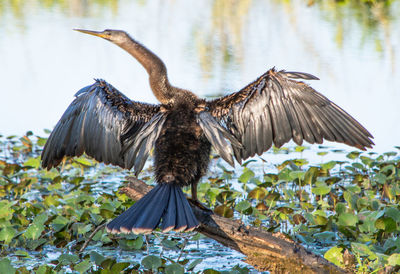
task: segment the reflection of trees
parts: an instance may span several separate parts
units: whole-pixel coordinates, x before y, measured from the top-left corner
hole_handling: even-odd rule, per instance
[[[399,1],[377,0],[372,0],[368,1],[362,0],[344,0],[340,1],[334,0],[310,0],[308,5],[315,5],[321,10],[324,19],[332,23],[336,26],[336,41],[339,47],[342,47],[344,40],[349,37],[352,31],[353,21],[358,24],[362,32],[362,40],[360,41],[362,46],[369,40],[375,43],[375,48],[377,51],[389,54],[391,60],[394,61],[394,53],[393,46],[391,42],[391,24],[400,14]],[[392,62],[392,70],[394,65]]]
[[[392,40],[392,36],[397,38],[398,32],[392,35],[393,26],[400,15],[400,1],[378,0],[308,0],[307,5],[311,8],[317,9],[320,13],[322,19],[330,23],[333,29],[333,37],[338,47],[341,49],[346,42],[354,39],[354,33],[360,33],[360,40],[358,42],[361,47],[373,45],[378,54],[386,55],[390,61],[392,73],[395,73],[395,52]],[[316,50],[309,41],[301,36],[302,26],[296,23],[299,15],[296,9],[299,5],[299,1],[293,0],[283,1],[275,0],[274,4],[284,6],[287,13],[290,17],[291,25],[296,29],[296,33],[299,33],[299,40],[302,41],[305,47],[315,53],[314,57],[316,56],[321,58]],[[306,5],[306,1],[300,3],[300,5]]]
[[[32,13],[35,8],[44,8],[50,10],[56,10],[68,16],[80,16],[101,15],[101,11],[110,11],[110,10],[114,13],[116,13],[118,9],[118,4],[119,0],[0,0],[0,16],[3,16],[6,12],[10,12],[15,19],[23,20],[26,15]]]
[[[400,1],[370,0],[285,0],[273,0],[274,6],[283,6],[290,19],[291,25],[296,28],[302,42],[306,47],[311,49],[313,56],[318,56],[318,49],[312,48],[312,42],[301,36],[303,26],[296,24],[301,15],[296,10],[296,6],[308,4],[312,9],[319,10],[322,18],[331,23],[335,31],[334,36],[337,44],[340,49],[346,40],[353,39],[352,34],[361,30],[362,35],[360,42],[361,46],[375,44],[376,51],[382,54],[388,54],[392,64],[392,70],[394,70],[395,54],[392,43],[394,30],[393,24],[395,17],[400,15]],[[260,4],[261,1],[243,0],[214,0],[204,5],[205,9],[209,10],[209,17],[193,27],[194,41],[204,78],[213,78],[216,70],[220,69],[219,73],[225,73],[227,67],[242,63],[246,33],[245,27],[250,20],[249,16],[251,7],[255,4]],[[0,0],[0,27],[8,22],[4,13],[17,19],[17,23],[24,29],[25,17],[40,8],[61,13],[67,16],[90,17],[102,18],[104,14],[111,12],[116,15],[122,0]],[[176,5],[178,1],[159,1],[159,5]],[[131,0],[142,3],[148,0]]]
[[[249,9],[251,5],[252,0],[214,0],[211,6],[211,25],[208,29],[203,26],[198,26],[195,32],[195,40],[196,46],[200,59],[200,65],[206,79],[212,77],[215,64],[222,64],[222,70],[236,62],[240,63],[243,57],[243,53],[242,30],[245,25]]]

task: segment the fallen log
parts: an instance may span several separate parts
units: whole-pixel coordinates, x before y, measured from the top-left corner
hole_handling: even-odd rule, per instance
[[[243,225],[242,222],[222,217],[192,205],[193,212],[201,224],[196,230],[202,234],[217,241],[223,245],[233,249],[245,255],[246,261],[256,269],[260,271],[269,271],[272,273],[351,273],[342,269],[331,263],[322,257],[307,250],[302,246],[284,237],[276,237],[280,234],[273,234],[257,228]],[[127,194],[131,199],[135,200],[139,199],[153,188],[135,177],[127,177],[129,184],[120,190]]]

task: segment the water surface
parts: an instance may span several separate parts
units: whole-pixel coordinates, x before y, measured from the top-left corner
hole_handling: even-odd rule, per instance
[[[312,86],[342,107],[359,120],[375,137],[376,151],[387,151],[399,144],[400,92],[399,62],[400,28],[398,17],[400,13],[399,2],[394,2],[389,8],[379,7],[366,14],[354,7],[335,5],[328,1],[308,7],[303,1],[157,1],[49,1],[32,0],[28,1],[5,1],[0,4],[0,72],[1,78],[0,135],[22,134],[29,129],[40,135],[44,128],[52,129],[72,99],[74,93],[82,87],[92,83],[94,78],[104,78],[134,100],[156,103],[150,90],[145,70],[127,54],[117,47],[103,40],[72,31],[73,27],[100,30],[108,28],[124,29],[159,55],[167,65],[171,82],[177,86],[189,89],[202,96],[222,94],[238,90],[273,66],[282,69],[310,72],[322,80],[311,82]]]

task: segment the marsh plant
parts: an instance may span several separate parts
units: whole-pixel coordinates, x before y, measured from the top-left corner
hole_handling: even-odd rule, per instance
[[[170,273],[198,272],[213,273],[223,271],[246,273],[254,269],[241,261],[241,256],[196,233],[185,234],[173,233],[165,234],[158,232],[148,236],[138,235],[111,235],[102,230],[95,229],[121,213],[134,203],[126,195],[119,192],[130,172],[111,166],[106,166],[84,156],[65,160],[59,168],[47,171],[41,168],[40,153],[47,139],[28,132],[23,136],[0,137],[0,242],[1,246],[0,273],[62,273],[66,272],[95,273],[134,273],[149,270]],[[389,273],[400,271],[400,147],[395,147],[392,152],[377,154],[373,152],[348,152],[327,147],[311,148],[294,146],[288,148],[274,149],[255,160],[248,161],[236,169],[228,168],[215,156],[209,173],[199,186],[199,199],[217,213],[228,218],[242,219],[245,223],[268,231],[281,233],[337,265],[359,273],[385,271]],[[148,165],[139,177],[148,183],[152,183],[152,167]],[[225,263],[203,263],[217,254],[228,258]],[[92,232],[96,232],[86,248],[82,247]],[[305,152],[313,159],[312,163],[303,157]],[[284,159],[272,164],[267,159]]]

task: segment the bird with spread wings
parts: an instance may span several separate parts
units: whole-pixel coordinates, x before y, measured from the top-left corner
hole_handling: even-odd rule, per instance
[[[210,101],[200,98],[190,91],[172,86],[169,82],[165,65],[158,56],[129,36],[126,32],[117,30],[107,30],[100,32],[84,30],[78,31],[100,37],[112,42],[125,50],[135,58],[148,72],[150,85],[154,94],[161,103],[156,105],[132,101],[104,80],[96,80],[95,83],[78,91],[75,99],[66,110],[50,135],[42,153],[42,166],[49,169],[58,166],[65,156],[79,156],[85,153],[98,161],[134,170],[137,175],[142,170],[150,151],[154,148],[154,163],[157,186],[134,205],[107,225],[107,230],[113,233],[148,233],[159,227],[164,231],[190,231],[197,227],[198,223],[180,187],[192,185],[192,200],[197,200],[196,185],[207,170],[211,148],[233,167],[235,158],[238,163],[256,154],[260,155],[273,146],[280,147],[291,140],[300,145],[304,142],[321,144],[325,140],[343,143],[364,150],[373,146],[372,135],[359,123],[345,111],[299,79],[310,80],[319,80],[314,76],[307,73],[280,71],[270,69],[256,80],[237,92]]]

